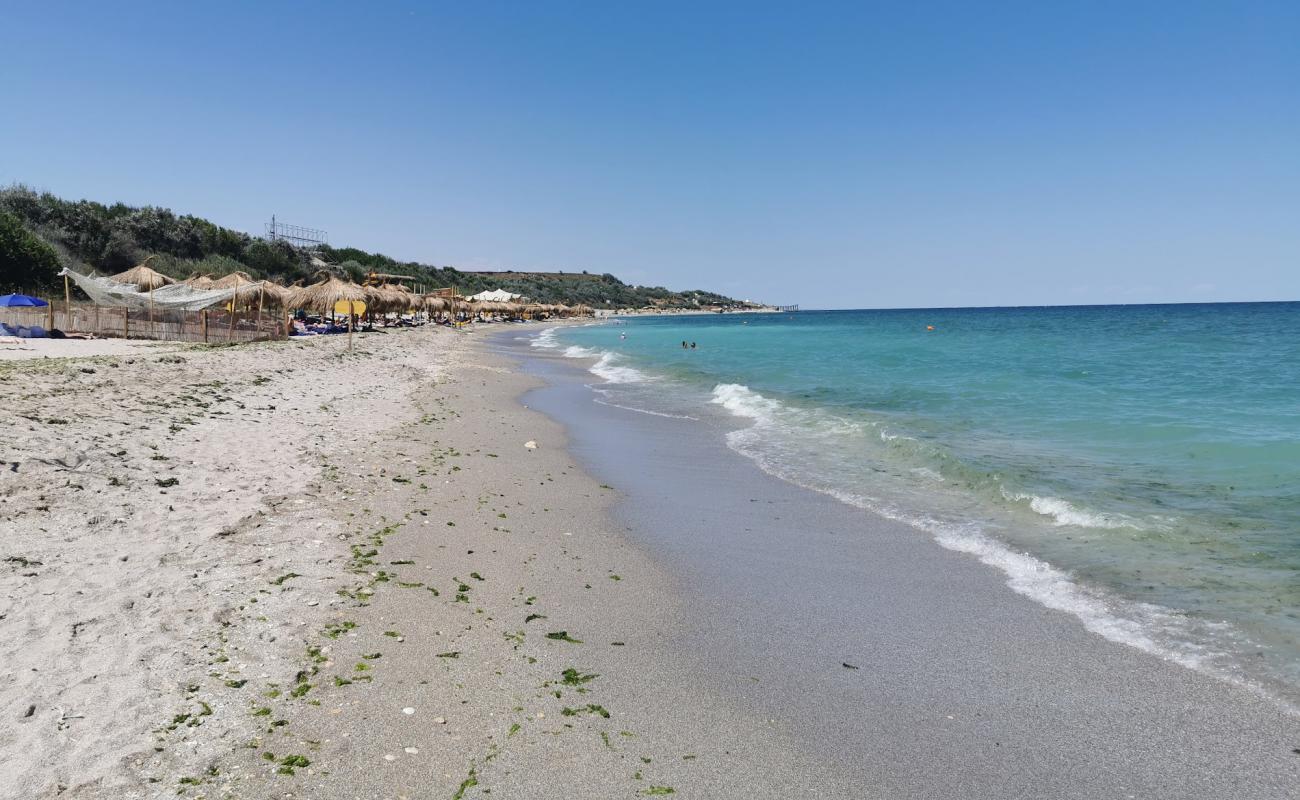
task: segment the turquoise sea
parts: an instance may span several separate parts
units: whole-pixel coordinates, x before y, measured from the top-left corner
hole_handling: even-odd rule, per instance
[[[769,473],[908,523],[946,547],[972,554],[1001,571],[1012,589],[1076,616],[1094,632],[1295,702],[1300,696],[1300,303],[807,312],[783,314],[642,317],[543,331],[532,344],[578,359],[593,372],[593,400],[708,426]]]

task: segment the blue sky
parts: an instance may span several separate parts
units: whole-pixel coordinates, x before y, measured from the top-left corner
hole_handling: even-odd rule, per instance
[[[1300,3],[1203,2],[849,3],[76,3],[0,1],[0,182],[23,182],[64,196],[167,206],[258,234],[268,217],[329,230],[331,243],[382,251],[394,257],[462,267],[609,271],[633,282],[716,289],[733,295],[815,308],[1300,299]]]

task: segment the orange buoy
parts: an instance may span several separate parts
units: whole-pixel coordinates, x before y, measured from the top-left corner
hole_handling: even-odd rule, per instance
[[[929,331],[934,331],[935,327],[932,325],[927,325],[926,328]]]

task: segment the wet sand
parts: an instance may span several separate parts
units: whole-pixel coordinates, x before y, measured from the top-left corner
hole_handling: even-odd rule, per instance
[[[856,789],[834,796],[939,797],[1292,797],[1300,783],[1300,718],[1255,693],[1090,634],[1075,617],[1040,606],[1004,586],[1005,576],[969,556],[942,549],[922,532],[771,477],[726,447],[722,433],[704,422],[652,416],[597,403],[584,385],[599,380],[574,361],[501,342],[549,384],[527,401],[568,426],[579,463],[624,491],[616,515],[631,536],[678,578],[693,618],[681,651],[718,696],[777,722],[784,734],[812,745],[829,772]]]

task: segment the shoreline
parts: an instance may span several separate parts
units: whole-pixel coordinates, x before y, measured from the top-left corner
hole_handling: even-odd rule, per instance
[[[731,376],[715,353],[707,369],[695,374],[687,364],[670,358],[657,360],[643,348],[648,335],[662,333],[656,326],[641,329],[642,349],[618,346],[618,329],[602,334],[597,328],[560,339],[543,334],[536,344],[539,358],[564,355],[570,368],[586,368],[596,402],[632,412],[699,423],[700,434],[726,440],[727,447],[761,472],[846,505],[906,525],[947,549],[979,559],[998,573],[1012,590],[1050,609],[1072,614],[1093,633],[1251,691],[1293,714],[1300,714],[1300,684],[1296,684],[1293,641],[1282,626],[1250,627],[1257,620],[1232,615],[1232,606],[1216,614],[1193,603],[1167,602],[1157,591],[1129,591],[1134,584],[1110,580],[1104,570],[1088,569],[1104,563],[1105,547],[1083,553],[1082,544],[1129,519],[1122,514],[1091,510],[1085,495],[1060,494],[1067,500],[1015,492],[1038,491],[1001,486],[1002,506],[975,492],[964,496],[949,487],[960,485],[969,472],[932,462],[911,471],[925,480],[901,486],[898,477],[899,464],[871,448],[878,436],[887,448],[896,438],[912,444],[916,430],[897,429],[883,416],[841,414],[832,407],[802,404],[790,393],[761,394]],[[1157,590],[1161,581],[1141,574],[1151,564],[1138,561],[1139,590]],[[822,459],[817,450],[835,449],[846,438],[841,451],[849,456]],[[1271,602],[1273,609],[1286,609],[1284,586]],[[952,455],[938,439],[923,447]],[[1235,575],[1217,574],[1224,587]],[[691,325],[681,327],[681,336],[690,338]]]
[[[861,779],[890,786],[897,796],[1008,796],[1032,785],[1006,783],[993,766],[1017,751],[1027,762],[1069,763],[1085,748],[1087,762],[1106,765],[1107,776],[1054,785],[1045,794],[1086,797],[1141,785],[1138,796],[1216,796],[1212,774],[1222,775],[1217,791],[1282,797],[1300,776],[1292,750],[1300,741],[1300,719],[1275,700],[1090,633],[1074,615],[1044,607],[1008,589],[1001,575],[968,554],[946,550],[919,530],[763,472],[757,464],[726,447],[721,435],[698,420],[630,412],[595,400],[586,384],[600,382],[583,369],[589,359],[566,359],[557,353],[533,352],[537,370],[553,385],[535,404],[573,428],[577,456],[595,474],[632,488],[619,517],[691,586],[712,588],[692,595],[692,607],[712,609],[696,621],[715,633],[697,646],[718,651],[713,661],[764,659],[778,664],[763,683],[820,684],[820,690],[796,691],[808,741],[830,742],[882,709],[888,722],[874,720],[861,734],[892,724],[898,741],[913,745],[899,752],[897,743],[837,747],[840,761],[874,762]],[[955,774],[895,783],[898,770],[920,770],[915,754],[929,750],[935,763],[959,764],[966,783],[945,785]],[[833,668],[844,651],[857,647],[843,662],[877,672],[870,680],[890,684],[845,689]],[[965,710],[921,742],[909,725],[931,726],[928,712],[946,701]],[[1195,792],[1161,792],[1173,781],[1199,786]],[[1049,776],[1021,776],[1043,793]],[[790,593],[777,602],[754,586]],[[770,514],[754,512],[756,501],[779,507]],[[845,701],[862,715],[843,711]]]
[[[1299,777],[1297,721],[1206,678],[1088,634],[1074,620],[1007,591],[974,559],[944,551],[907,528],[774,478],[712,437],[682,433],[694,424],[593,403],[588,372],[527,345],[547,325],[415,330],[359,338],[352,354],[338,342],[274,343],[0,367],[7,385],[21,378],[4,488],[3,711],[13,723],[0,733],[0,798],[450,797],[732,797],[1283,796]]]

